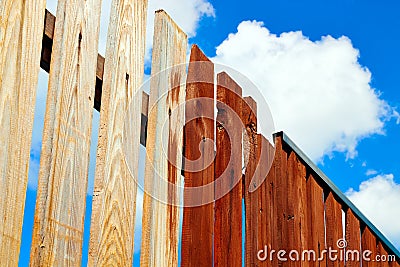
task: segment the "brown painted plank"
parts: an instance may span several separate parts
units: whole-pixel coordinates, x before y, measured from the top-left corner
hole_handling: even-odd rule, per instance
[[[21,239],[22,226],[24,214],[25,200],[28,177],[32,131],[36,96],[36,89],[38,81],[40,52],[41,48],[41,33],[43,29],[43,23],[45,7],[45,1],[0,0],[0,149],[0,214],[1,218],[0,227],[0,266],[17,266],[18,262]]]
[[[326,249],[325,242],[325,229],[324,206],[324,193],[323,189],[313,176],[313,174],[309,174],[307,180],[307,185],[306,183],[307,191],[306,196],[307,206],[307,210],[306,215],[308,219],[307,225],[309,230],[308,245],[308,249],[316,252],[315,258],[317,258],[316,262],[313,260],[309,261],[309,266],[326,266],[326,261],[317,261],[322,255],[322,251]]]
[[[389,263],[388,256],[389,255],[385,249],[384,246],[381,241],[378,241],[377,250],[377,254],[378,254],[380,258],[379,259],[378,266],[383,267],[389,267]]]
[[[352,210],[349,208],[346,212],[346,225],[345,229],[346,233],[346,240],[347,244],[346,251],[346,266],[352,267],[361,266],[361,262],[357,256],[357,252],[360,253],[361,249],[361,240],[360,225],[360,221],[355,216]]]
[[[242,163],[242,126],[241,122],[242,90],[228,74],[224,73],[220,73],[217,77],[217,101],[216,138],[215,180],[215,192],[216,196],[215,209],[214,238],[214,266],[242,266],[242,171],[241,167]]]
[[[344,239],[343,232],[342,210],[341,206],[332,192],[326,192],[325,197],[325,209],[326,231],[326,239],[327,249],[332,248],[331,249],[340,251],[341,249],[338,248],[338,240]],[[326,257],[327,259],[327,266],[344,266],[344,260],[338,260],[334,260],[335,258]]]
[[[268,251],[274,250],[273,237],[276,233],[274,227],[274,197],[274,187],[273,183],[275,178],[274,165],[269,165],[273,161],[275,149],[263,135],[259,134],[257,143],[259,144],[261,153],[258,165],[260,171],[257,171],[256,175],[265,178],[258,189],[250,194],[258,193],[257,219],[258,223],[257,244],[257,250],[252,253],[258,253],[262,248],[265,252],[265,248],[267,245]],[[276,259],[270,259],[269,257],[264,261],[257,258],[257,264],[260,266],[269,266],[276,263]]]
[[[366,227],[362,230],[361,241],[361,247],[363,255],[365,251],[367,250],[371,253],[366,255],[369,257],[369,261],[367,258],[363,258],[362,261],[362,266],[365,267],[372,267],[378,265],[374,261],[377,254],[377,241],[375,237],[372,233],[370,229]]]
[[[275,155],[276,164],[275,169],[275,175],[274,184],[275,190],[274,211],[275,225],[276,233],[274,237],[274,246],[276,251],[280,250],[284,250],[288,251],[289,242],[289,238],[291,238],[288,233],[288,218],[287,195],[288,182],[287,179],[287,171],[288,167],[287,158],[287,152],[284,150],[283,145],[282,137],[275,137],[275,146],[276,150]]]
[[[306,203],[306,169],[302,162],[300,162],[297,156],[294,152],[291,152],[288,159],[287,168],[287,214],[286,221],[288,232],[288,246],[289,250],[296,250],[299,254],[293,254],[291,260],[289,255],[288,265],[291,266],[308,265],[308,262],[301,262],[301,253],[303,249],[307,249],[308,245],[306,241],[308,237],[308,231],[305,213],[307,208]]]
[[[184,124],[184,112],[186,68],[186,60],[187,36],[172,20],[166,12],[160,10],[155,13],[155,24],[152,63],[152,74],[150,92],[150,109],[148,125],[147,148],[144,183],[145,189],[143,207],[142,230],[141,266],[177,266],[178,260],[179,220],[180,215],[178,206],[182,201],[181,190],[177,190],[173,185],[180,186],[182,181],[181,172],[183,138],[182,131]],[[168,148],[167,155],[164,148]]]
[[[45,20],[44,24],[45,26],[43,34],[42,47],[40,65],[44,71],[49,72],[50,68],[52,50],[53,42],[54,30],[56,21],[56,17],[47,10],[46,9]],[[104,69],[104,57],[98,54],[97,58],[96,71],[96,82],[95,91],[94,108],[99,112],[101,108],[102,94],[103,77]],[[143,146],[146,146],[147,126],[147,113],[148,107],[149,95],[142,91],[142,109],[141,124],[140,141]]]
[[[139,141],[141,108],[141,97],[140,86],[143,80],[144,66],[147,7],[147,0],[127,0],[123,1],[113,0],[111,7],[111,16],[108,35],[106,57],[104,70],[103,103],[101,110],[100,124],[94,187],[88,266],[127,266],[131,265],[134,249],[134,237],[137,182],[139,155]],[[129,166],[125,163],[125,159],[129,162]]]
[[[184,202],[185,206],[183,215],[182,238],[182,257],[181,266],[211,266],[213,262],[212,252],[214,215],[212,199],[214,198],[213,188],[202,189],[198,190],[199,194],[194,194],[188,191],[192,188],[206,185],[214,181],[214,146],[212,141],[214,140],[214,106],[213,102],[214,96],[214,66],[197,46],[193,46],[191,52],[187,81],[186,94],[186,123],[184,131],[185,157],[185,185]],[[197,205],[202,203],[203,200],[210,203],[194,207],[189,207],[186,205]],[[192,161],[192,167],[196,168],[188,172],[188,167],[189,161]],[[198,98],[206,98],[207,100]],[[200,64],[197,62],[204,62]]]
[[[99,1],[91,0],[82,2],[59,0],[58,5],[58,19],[55,26],[53,49],[46,110],[38,189],[31,254],[31,266],[81,266],[81,258],[89,159],[95,79],[101,3]]]
[[[250,97],[245,97],[242,106],[242,120],[246,129],[243,135],[243,146],[245,161],[245,172],[243,184],[244,184],[243,190],[245,206],[245,266],[254,266],[258,263],[257,254],[258,250],[263,249],[258,247],[258,243],[257,239],[258,233],[258,190],[250,193],[249,189],[251,180],[254,175],[259,159],[261,152],[258,145],[259,141],[259,136],[257,133],[257,103]]]

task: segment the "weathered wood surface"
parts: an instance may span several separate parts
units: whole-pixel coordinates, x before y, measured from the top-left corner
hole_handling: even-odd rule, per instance
[[[360,252],[361,250],[361,243],[360,222],[355,216],[352,210],[348,209],[346,212],[345,226],[345,230],[346,234],[345,235],[347,243],[346,251],[350,251],[352,252],[346,255],[348,255],[346,263],[346,266],[353,267],[360,266],[360,263],[353,252],[354,251]]]
[[[258,243],[258,215],[259,211],[258,206],[258,190],[250,193],[249,189],[251,180],[254,175],[260,157],[261,151],[258,146],[259,140],[259,135],[257,135],[257,103],[250,97],[245,97],[242,106],[242,119],[246,132],[243,133],[243,147],[245,159],[245,170],[243,190],[245,209],[245,266],[256,266],[258,261],[257,256],[257,251],[264,248],[259,248]]]
[[[309,233],[308,242],[308,249],[316,251],[316,259],[321,258],[322,252],[326,248],[325,243],[325,228],[324,205],[324,194],[323,189],[313,176],[313,174],[308,174],[307,179],[306,185],[307,207],[307,226]],[[309,266],[326,266],[326,261],[311,261]]]
[[[161,10],[156,12],[153,47],[152,66],[152,75],[150,87],[150,93],[147,142],[144,184],[145,189],[143,207],[141,259],[141,266],[178,266],[179,212],[177,205],[182,204],[182,190],[178,190],[172,185],[181,186],[182,180],[181,175],[184,117],[186,66],[187,35],[175,24],[166,12]]]
[[[52,50],[54,31],[56,17],[46,10],[45,19],[45,26],[43,34],[42,48],[40,64],[42,68],[47,72],[49,72],[50,68]],[[97,58],[96,73],[96,84],[95,89],[94,108],[98,111],[100,111],[102,99],[103,74],[104,72],[104,57],[98,54]],[[140,141],[143,146],[146,146],[147,126],[147,114],[149,98],[149,95],[142,91],[142,109],[141,124]]]
[[[0,150],[0,214],[1,218],[0,225],[0,266],[17,266],[18,262],[21,239],[22,224],[24,215],[25,199],[28,177],[32,131],[39,69],[39,65],[45,6],[45,0],[29,1],[0,0]]]
[[[242,171],[241,167],[242,163],[242,127],[241,118],[242,97],[241,99],[242,89],[225,73],[220,73],[217,77],[217,99],[216,138],[215,181],[216,200],[215,205],[214,240],[214,266],[242,266]]]
[[[57,12],[58,16],[54,32],[54,40],[46,110],[39,178],[38,192],[35,215],[33,238],[31,252],[31,266],[81,266],[82,247],[90,145],[94,91],[96,75],[96,65],[101,3],[97,0],[77,1],[59,0]]]
[[[186,111],[185,109],[186,122],[184,131],[185,157],[185,188],[197,187],[198,188],[214,181],[214,146],[212,141],[214,141],[214,106],[213,102],[214,96],[214,65],[200,50],[197,46],[193,46],[191,52],[187,81],[186,94]],[[184,207],[182,233],[182,253],[181,266],[212,266],[213,262],[213,235],[214,217],[213,202],[199,206]],[[214,198],[213,190],[204,189],[198,194],[192,194],[191,191],[184,193],[184,205],[201,204],[201,201],[207,201]],[[192,167],[197,168],[192,171],[186,170],[190,159]],[[188,121],[188,118],[193,118],[193,120]],[[203,98],[209,99],[208,101]]]
[[[327,248],[331,248],[339,251],[342,249],[338,248],[338,241],[344,238],[343,232],[343,228],[342,211],[341,204],[337,200],[336,196],[331,192],[325,192],[325,210],[326,232],[326,242]],[[330,259],[327,256],[327,266],[344,266],[344,261],[342,260],[335,260]]]
[[[147,9],[147,0],[127,0],[123,1],[113,0],[111,7],[111,16],[108,35],[104,73],[104,77],[99,136],[96,165],[92,213],[88,266],[130,266],[132,262],[134,249],[134,235],[137,183],[139,154],[141,106],[141,96],[140,87],[143,81]]]

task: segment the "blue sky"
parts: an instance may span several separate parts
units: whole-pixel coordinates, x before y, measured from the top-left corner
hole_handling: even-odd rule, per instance
[[[164,8],[190,36],[190,44],[196,43],[212,59],[240,70],[256,83],[272,109],[277,129],[284,130],[355,203],[383,232],[396,246],[400,248],[400,226],[396,222],[400,213],[400,158],[397,153],[400,149],[400,128],[397,110],[400,110],[400,66],[400,21],[398,17],[400,10],[400,2],[392,0],[383,2],[379,1],[340,0],[330,1],[313,0],[299,1],[252,1],[182,0],[149,0],[150,13],[159,8]],[[41,72],[38,89],[29,178],[20,262],[20,266],[27,266],[28,262],[34,210],[47,84],[47,74]],[[87,204],[90,209],[99,114],[95,112]],[[102,23],[99,51],[104,54],[110,1],[103,0]],[[149,31],[147,61],[151,53],[151,31]],[[48,7],[55,13],[56,1],[48,1]],[[87,248],[89,228],[85,228],[85,252]],[[137,242],[140,240],[140,233],[136,230]],[[153,17],[148,17],[151,30]],[[140,257],[135,254],[135,267]],[[90,211],[85,218],[89,225]]]

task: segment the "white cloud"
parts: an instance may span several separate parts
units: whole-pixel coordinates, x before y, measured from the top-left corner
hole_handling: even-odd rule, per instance
[[[400,184],[396,183],[392,174],[387,175],[379,175],[361,183],[358,190],[350,189],[346,194],[350,199],[371,222],[396,246],[400,248],[400,228],[398,222],[398,216],[400,213]]]
[[[380,98],[380,94],[370,86],[371,74],[369,70],[358,63],[359,51],[353,47],[350,39],[346,37],[334,38],[330,36],[323,37],[318,41],[311,41],[300,32],[286,32],[279,35],[272,34],[261,22],[244,21],[238,27],[238,32],[230,35],[217,49],[214,61],[235,68],[250,78],[262,92],[271,108],[277,130],[283,130],[314,160],[319,160],[335,151],[347,153],[347,157],[352,158],[356,155],[356,146],[361,139],[374,134],[384,134],[384,123],[395,115],[394,111],[385,101]]]
[[[366,176],[371,176],[379,174],[378,173],[376,170],[370,169],[368,171],[367,169]]]

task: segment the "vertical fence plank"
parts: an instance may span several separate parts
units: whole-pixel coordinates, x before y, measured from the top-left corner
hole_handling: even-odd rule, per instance
[[[46,0],[26,1],[0,0],[0,138],[0,214],[1,218],[0,229],[0,266],[16,266],[18,262],[27,183],[29,166],[31,141],[35,103],[36,89],[38,78],[44,15]]]
[[[217,77],[217,112],[216,133],[215,186],[216,193],[218,198],[223,191],[228,193],[221,198],[216,200],[215,205],[214,244],[214,266],[242,266],[242,260],[242,172],[241,168],[242,162],[242,134],[241,119],[242,89],[225,73],[220,73]]]
[[[355,216],[353,212],[349,207],[346,212],[346,221],[345,219],[346,225],[345,230],[346,234],[345,235],[347,243],[346,251],[346,255],[348,255],[346,263],[346,267],[347,266],[351,267],[360,266],[360,262],[357,258],[356,254],[352,254],[355,253],[360,252],[361,248],[361,243],[360,222]],[[356,255],[354,257],[354,259],[352,255]]]
[[[287,250],[288,248],[289,241],[288,239],[292,236],[288,236],[288,226],[287,221],[288,217],[287,210],[287,190],[288,186],[287,175],[287,165],[288,167],[287,158],[287,152],[284,150],[282,137],[275,137],[275,146],[276,150],[275,155],[276,162],[275,171],[275,176],[274,183],[275,191],[274,202],[276,203],[274,209],[274,216],[276,219],[276,234],[274,239],[274,243],[277,251],[282,249]]]
[[[379,239],[377,249],[378,253],[376,254],[380,255],[380,262],[378,262],[379,265],[377,266],[385,267],[389,267],[389,261],[388,254],[384,246],[380,240]]]
[[[286,220],[289,238],[288,239],[288,246],[289,250],[294,250],[300,253],[291,257],[297,260],[290,259],[288,263],[289,266],[296,266],[305,264],[308,266],[309,261],[303,262],[301,260],[301,253],[302,249],[308,249],[308,245],[306,241],[308,237],[306,218],[305,213],[307,208],[306,205],[306,169],[302,162],[300,162],[296,154],[294,152],[290,153],[287,165],[287,209]]]
[[[187,36],[172,20],[164,11],[157,11],[155,17],[155,23],[152,64],[152,72],[153,76],[151,81],[148,122],[147,151],[144,182],[145,186],[142,227],[141,266],[177,266],[178,262],[179,214],[179,209],[176,205],[181,204],[181,191],[175,190],[172,185],[181,185],[181,172],[183,136],[182,131],[184,124],[184,111],[183,106],[185,98],[185,90],[183,86],[185,84]],[[165,182],[171,182],[171,187]],[[168,146],[168,151],[163,150]]]
[[[73,1],[59,0],[58,5],[49,83],[39,177],[39,184],[35,215],[33,238],[31,252],[31,266],[81,266],[81,259],[87,184],[93,104],[96,73],[97,50],[101,2],[96,0],[80,1]]]
[[[134,234],[136,199],[137,186],[136,182],[139,153],[141,109],[141,99],[142,95],[139,89],[143,79],[144,66],[145,43],[147,8],[147,0],[127,0],[123,1],[113,0],[111,7],[111,16],[108,35],[104,75],[99,137],[97,154],[90,237],[88,266],[103,266],[107,265],[124,266],[131,266],[134,249]],[[127,161],[130,166],[125,163],[125,156]],[[125,140],[130,140],[129,145]],[[129,125],[123,124],[129,121]]]
[[[322,251],[326,248],[325,243],[325,229],[324,206],[324,193],[322,188],[311,173],[308,176],[306,188],[307,187],[306,199],[307,201],[307,210],[306,215],[308,218],[308,227],[310,235],[308,239],[308,249],[315,251],[317,259],[321,257]],[[317,260],[310,262],[310,266],[326,266],[326,262]]]
[[[256,169],[260,156],[260,150],[258,144],[259,142],[257,132],[257,103],[250,97],[245,97],[242,106],[242,118],[246,131],[243,136],[243,147],[245,158],[245,165],[244,186],[243,190],[245,206],[245,266],[256,266],[257,262],[257,251],[259,250],[257,242],[258,228],[258,201],[257,190],[251,193],[249,191],[250,183]]]
[[[332,192],[326,192],[325,205],[326,234],[326,241],[327,247],[332,249],[340,251],[337,245],[339,240],[344,238],[343,234],[343,230],[342,211],[341,206]],[[327,257],[327,266],[344,266],[344,261],[339,260],[333,260]]]
[[[372,261],[374,260],[376,255],[377,255],[377,242],[376,238],[368,227],[364,226],[361,237],[361,245],[362,253],[364,253],[364,251],[369,250],[371,254],[367,255],[365,255],[371,259],[369,261],[366,257],[365,260],[363,257],[362,262],[362,266],[365,267],[369,267],[376,266],[376,262]]]
[[[185,155],[185,169],[189,161],[193,161],[192,167],[197,169],[190,172],[185,170],[185,189],[187,188],[204,186],[214,181],[214,145],[209,141],[214,139],[214,66],[200,50],[197,46],[193,46],[191,53],[187,79],[186,96],[186,111],[185,109],[186,122],[184,133]],[[194,207],[185,207],[183,215],[182,238],[182,255],[181,266],[212,266],[213,262],[212,252],[214,216],[213,207],[213,203],[209,203]],[[213,194],[210,190],[204,189],[200,194],[194,195],[185,191],[184,195],[184,203],[189,204],[200,200],[213,198]],[[192,118],[189,122],[188,118]]]

